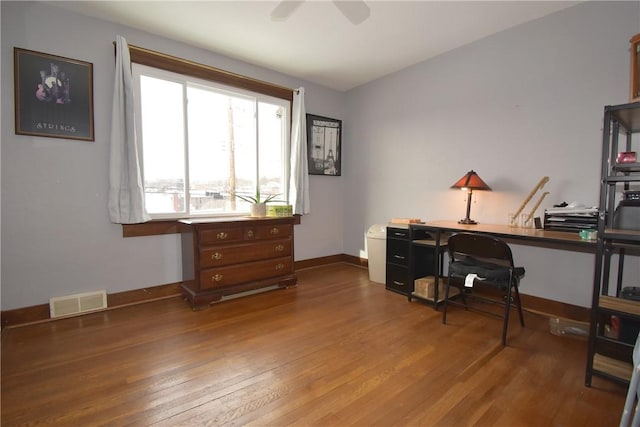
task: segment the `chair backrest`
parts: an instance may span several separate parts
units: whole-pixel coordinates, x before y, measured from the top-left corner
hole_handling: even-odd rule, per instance
[[[455,261],[463,258],[470,257],[480,260],[505,265],[510,267],[514,267],[513,257],[510,247],[502,240],[494,236],[478,233],[469,233],[463,232],[452,235],[448,240],[448,249],[450,260]]]

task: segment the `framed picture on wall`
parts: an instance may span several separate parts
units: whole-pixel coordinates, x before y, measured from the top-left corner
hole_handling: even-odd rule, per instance
[[[86,62],[14,47],[15,130],[16,134],[94,141],[93,96],[93,64]]]
[[[308,170],[310,175],[318,175],[341,176],[341,145],[342,121],[335,119],[310,114],[306,114],[307,126]]]

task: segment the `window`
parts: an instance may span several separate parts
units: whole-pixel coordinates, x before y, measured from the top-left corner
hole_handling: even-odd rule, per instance
[[[142,142],[143,176],[146,209],[153,218],[171,218],[236,214],[249,211],[249,203],[235,196],[254,196],[258,187],[262,196],[277,194],[277,200],[286,200],[288,182],[289,134],[286,130],[290,120],[290,101],[284,99],[233,87],[207,80],[134,63],[132,68],[136,93],[137,129]]]

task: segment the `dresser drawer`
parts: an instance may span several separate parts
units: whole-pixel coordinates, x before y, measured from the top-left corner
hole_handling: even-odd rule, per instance
[[[245,241],[247,234],[252,235],[253,233],[252,229],[246,229],[242,227],[235,228],[211,228],[200,230],[199,235],[201,245],[218,244]]]
[[[407,295],[413,291],[413,285],[408,269],[409,268],[391,264],[386,264],[386,288]]]
[[[410,254],[410,242],[407,240],[387,239],[387,263],[392,263],[401,265],[408,266]]]
[[[288,239],[272,240],[268,241],[203,248],[200,253],[200,267],[205,268],[214,267],[280,257],[292,255],[292,239]]]
[[[389,227],[387,227],[387,238],[404,239],[409,241],[410,233],[409,229],[404,229]]]
[[[234,285],[255,280],[259,280],[293,273],[293,258],[290,256],[266,260],[203,270],[200,275],[200,285],[202,289],[208,289],[227,286]]]
[[[266,225],[256,226],[254,230],[255,240],[271,239],[280,238],[284,238],[288,237],[292,235],[292,229],[294,227],[290,224],[277,224],[273,225]]]

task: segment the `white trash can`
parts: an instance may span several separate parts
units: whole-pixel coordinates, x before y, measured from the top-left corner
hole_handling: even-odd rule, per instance
[[[386,280],[386,224],[373,224],[368,230],[366,235],[368,260],[369,279],[374,282],[378,283],[385,284]]]

